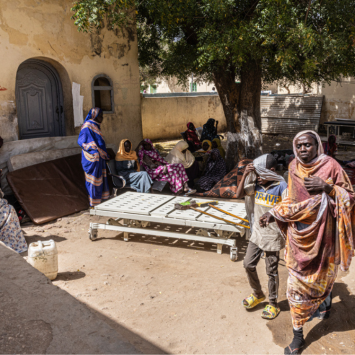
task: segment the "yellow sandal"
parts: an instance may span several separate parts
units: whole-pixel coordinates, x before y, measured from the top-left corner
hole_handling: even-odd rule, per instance
[[[259,304],[264,301],[266,297],[264,296],[260,298],[257,298],[252,294],[246,298],[242,301],[242,305],[247,309],[251,309],[255,307]],[[244,303],[245,300],[248,304],[248,306],[247,307]]]
[[[262,318],[271,320],[276,318],[280,312],[280,308],[269,305],[266,305],[262,313]]]

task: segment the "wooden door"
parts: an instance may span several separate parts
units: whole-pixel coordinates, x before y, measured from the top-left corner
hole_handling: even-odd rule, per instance
[[[65,124],[63,108],[63,98],[61,82],[56,71],[52,66],[45,62],[37,60],[28,60],[20,65],[17,73],[16,82],[16,102],[18,115],[19,133],[19,138],[24,139],[59,136],[65,136]]]

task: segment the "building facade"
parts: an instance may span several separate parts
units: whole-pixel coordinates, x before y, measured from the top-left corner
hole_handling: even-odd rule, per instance
[[[107,143],[118,144],[122,138],[130,138],[136,145],[142,138],[142,131],[140,109],[140,92],[137,39],[135,29],[130,28],[116,31],[104,29],[93,33],[79,33],[72,19],[72,0],[0,0],[0,51],[1,55],[0,78],[0,134],[5,142],[19,141],[37,138],[61,137],[77,135],[83,119],[93,106],[100,106],[104,111],[103,134]]]

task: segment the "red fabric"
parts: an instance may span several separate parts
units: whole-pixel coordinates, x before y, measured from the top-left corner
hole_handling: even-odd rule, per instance
[[[196,133],[194,124],[191,122],[190,121],[187,125],[187,128],[189,128],[185,131],[187,140],[194,143],[197,146],[195,147],[200,147],[201,145],[201,143]]]

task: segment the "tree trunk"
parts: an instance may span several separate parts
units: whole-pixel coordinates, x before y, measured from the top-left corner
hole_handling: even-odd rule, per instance
[[[228,143],[226,159],[228,171],[233,169],[241,158],[248,158],[253,159],[262,153],[260,100],[261,90],[261,68],[260,64],[251,60],[242,65],[240,76],[241,84],[236,84],[235,72],[227,72],[224,68],[214,73],[214,81],[218,91],[223,107],[227,124],[228,138]]]

